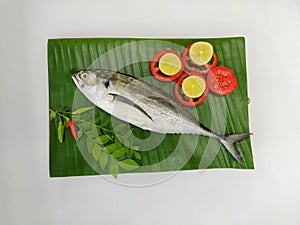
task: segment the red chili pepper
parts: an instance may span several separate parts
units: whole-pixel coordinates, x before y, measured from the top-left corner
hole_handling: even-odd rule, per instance
[[[210,69],[216,66],[218,62],[218,59],[214,51],[212,58],[213,58],[213,60],[211,64],[206,64],[202,66],[199,66],[193,63],[189,55],[189,51],[192,45],[193,44],[191,44],[187,46],[183,52],[182,57],[182,61],[185,69],[186,69],[189,71],[197,72],[203,75],[208,73]]]
[[[77,140],[77,133],[76,128],[72,120],[69,120],[68,123],[68,125],[75,140]]]
[[[208,93],[208,89],[207,86],[203,94],[198,98],[191,98],[187,96],[183,93],[182,86],[182,84],[183,80],[189,76],[198,76],[205,80],[205,78],[198,72],[192,71],[194,72],[189,72],[184,74],[179,78],[175,84],[174,89],[174,95],[178,102],[185,106],[196,106],[200,104],[206,99]]]
[[[157,80],[165,82],[170,82],[176,80],[183,72],[183,65],[182,60],[180,55],[177,51],[173,50],[161,50],[154,56],[150,64],[150,69],[152,74]],[[181,61],[181,68],[179,72],[171,76],[166,75],[161,72],[158,65],[161,57],[167,53],[171,53],[176,55]]]

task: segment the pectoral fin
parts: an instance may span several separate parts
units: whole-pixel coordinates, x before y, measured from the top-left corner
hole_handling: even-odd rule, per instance
[[[111,96],[113,96],[113,101],[118,101],[129,105],[133,107],[145,115],[152,121],[153,121],[152,117],[142,108],[138,105],[129,99],[123,96],[116,94],[110,93]]]

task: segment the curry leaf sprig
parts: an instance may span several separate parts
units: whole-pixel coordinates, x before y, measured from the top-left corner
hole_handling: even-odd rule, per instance
[[[129,139],[133,132],[133,128],[128,128],[128,125],[124,123],[119,123],[112,128],[110,115],[105,117],[99,116],[96,118],[92,117],[89,112],[93,107],[83,107],[72,112],[67,109],[56,110],[50,109],[49,112],[49,117],[50,121],[54,120],[57,124],[57,137],[59,142],[62,143],[64,138],[65,128],[69,127],[72,134],[75,140],[81,139],[86,142],[86,147],[88,151],[98,163],[100,168],[104,171],[106,170],[116,178],[120,170],[131,171],[138,168],[143,160],[139,151],[139,146],[132,145]]]

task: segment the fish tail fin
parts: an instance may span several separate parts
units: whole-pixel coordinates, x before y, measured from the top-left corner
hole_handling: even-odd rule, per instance
[[[235,145],[235,143],[236,143],[245,139],[251,135],[251,133],[241,133],[239,134],[234,134],[225,136],[222,138],[220,138],[220,141],[227,150],[227,151],[231,153],[231,154],[240,164],[244,164],[244,160],[243,157],[238,151]]]

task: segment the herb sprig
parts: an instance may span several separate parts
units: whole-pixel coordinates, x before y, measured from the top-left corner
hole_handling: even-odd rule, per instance
[[[120,170],[129,171],[137,170],[142,162],[142,157],[139,151],[140,147],[132,144],[129,140],[134,128],[129,128],[127,124],[123,123],[118,123],[116,126],[112,127],[111,122],[111,116],[109,115],[105,117],[98,116],[97,118],[92,117],[90,112],[94,107],[83,107],[71,112],[68,108],[55,110],[53,109],[49,109],[49,118],[50,122],[53,121],[57,124],[57,138],[60,143],[63,143],[66,130],[69,127],[73,136],[76,141],[80,139],[84,140],[86,143],[87,150],[99,164],[100,167],[103,171],[108,170],[110,174],[117,178]]]

